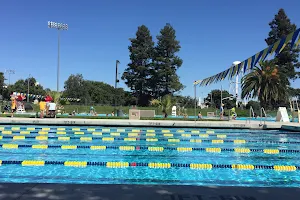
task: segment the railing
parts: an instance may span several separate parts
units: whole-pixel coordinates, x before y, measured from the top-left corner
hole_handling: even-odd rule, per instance
[[[247,124],[248,120],[250,125],[251,119],[255,117],[254,111],[252,106],[250,106],[249,115],[249,117],[246,121]]]
[[[259,114],[261,114],[260,119],[260,123],[262,126],[262,119],[264,113],[264,126],[266,122],[267,115],[264,108],[262,106],[260,110],[261,113]]]

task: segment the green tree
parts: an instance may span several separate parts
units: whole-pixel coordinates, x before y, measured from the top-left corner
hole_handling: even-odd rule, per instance
[[[0,94],[3,98],[4,88],[5,85],[4,84],[5,76],[4,78],[4,73],[2,72],[0,72]]]
[[[132,90],[134,96],[138,97],[138,105],[148,105],[150,97],[148,89],[149,87],[149,70],[152,63],[151,59],[153,54],[154,41],[152,41],[152,37],[148,28],[144,25],[138,27],[136,34],[136,38],[131,38],[130,40],[131,44],[128,48],[130,53],[130,62],[124,72],[121,80],[125,80],[125,84]]]
[[[278,68],[275,64],[274,60],[270,61],[267,61],[260,63],[260,66],[256,66],[253,71],[248,74],[242,78],[242,91],[241,98],[254,98],[258,97],[261,106],[265,108],[270,108],[277,102],[286,100],[287,96],[287,87],[286,85],[287,77],[285,74],[278,70]]]
[[[84,86],[84,80],[82,74],[80,74],[72,75],[74,74],[70,75],[68,79],[65,81],[64,86],[65,91],[64,89],[63,97],[72,98],[82,98],[86,97],[87,92],[85,87]]]
[[[220,107],[221,103],[221,95],[223,99],[224,98],[232,96],[228,91],[224,90],[222,92],[222,96],[221,94],[221,90],[212,90],[205,99],[209,104],[213,103],[212,107],[214,106],[218,108]],[[234,98],[229,98],[222,100],[222,104],[223,103],[225,108],[229,109],[233,107],[235,107],[236,99]],[[212,102],[211,99],[211,95],[212,97]]]
[[[15,92],[26,93],[28,92],[28,80],[29,82],[29,92],[30,94],[39,95],[45,95],[46,93],[42,85],[37,83],[36,79],[33,77],[31,77],[31,78],[23,80],[24,79],[21,79],[17,81],[12,85],[8,86],[8,89],[9,93]]]
[[[151,89],[155,98],[167,95],[179,91],[185,87],[179,82],[179,76],[175,73],[181,66],[183,62],[177,55],[181,47],[178,40],[176,40],[176,33],[174,28],[170,24],[166,24],[163,29],[161,29],[160,33],[157,37],[157,41],[158,40],[153,59],[153,65],[151,71]]]
[[[251,101],[248,102],[246,106],[246,109],[250,109],[250,107],[252,107],[254,111],[259,111],[260,107],[260,102],[251,100]]]
[[[300,68],[300,64],[298,58],[300,50],[298,46],[298,48],[293,48],[291,51],[291,47],[289,43],[281,53],[276,56],[274,60],[275,60],[275,64],[279,66],[279,70],[283,73],[290,79],[295,79],[297,78],[299,74],[300,73],[295,70]],[[265,40],[268,45],[274,44],[277,40],[281,39],[284,36],[286,36],[297,29],[296,25],[291,23],[290,19],[287,16],[284,10],[285,9],[280,9],[273,19],[269,24],[271,30],[269,33],[269,37]],[[288,79],[284,79],[288,82],[286,83],[288,86],[289,82]]]

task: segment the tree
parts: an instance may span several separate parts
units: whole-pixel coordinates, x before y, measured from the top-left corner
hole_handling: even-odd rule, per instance
[[[298,72],[294,69],[299,69],[300,65],[299,61],[298,60],[298,56],[300,51],[299,47],[297,48],[293,48],[291,51],[291,47],[289,43],[283,50],[282,52],[275,57],[275,64],[279,66],[279,70],[283,73],[290,79],[295,79],[299,76],[299,72]],[[296,25],[291,23],[290,19],[287,16],[284,10],[285,9],[280,9],[271,22],[269,23],[271,30],[269,33],[269,37],[265,40],[268,45],[274,44],[277,40],[281,39],[284,36],[286,36],[297,29]],[[285,80],[287,81],[286,85],[288,85],[290,80],[286,79]]]
[[[152,63],[151,59],[153,54],[154,41],[152,41],[152,37],[148,28],[144,25],[138,27],[136,34],[136,38],[131,38],[130,40],[131,44],[128,48],[130,53],[130,59],[131,61],[122,76],[122,80],[125,80],[125,84],[132,90],[134,95],[138,98],[138,105],[148,105],[150,97],[148,90],[149,86],[149,70]]]
[[[46,92],[45,91],[42,85],[38,84],[37,83],[36,79],[33,77],[26,79],[25,80],[21,79],[17,81],[12,85],[8,86],[8,90],[11,94],[13,92],[28,93],[28,80],[29,82],[29,94],[40,95],[45,95]]]
[[[250,107],[252,107],[254,111],[258,111],[260,108],[260,102],[251,100],[251,101],[248,102],[246,106],[246,109],[250,109]]]
[[[2,72],[0,72],[0,91],[1,93],[0,94],[3,98],[4,86],[4,79],[5,81],[4,73]]]
[[[115,100],[116,98],[117,105],[124,105],[129,98],[130,94],[126,94],[126,93],[122,88],[118,88],[116,89],[112,86],[103,82],[98,81],[84,80],[83,76],[80,74],[76,74],[78,75],[71,75],[65,83],[65,90],[63,94],[64,97],[71,98],[77,98],[81,99],[81,102],[87,104],[113,105],[115,104]]]
[[[64,87],[64,91],[63,96],[69,98],[83,98],[86,96],[87,92],[85,87],[84,86],[84,80],[82,74],[78,74],[74,75],[72,73],[66,81],[65,80]]]
[[[174,28],[170,24],[166,24],[163,29],[161,29],[160,33],[157,37],[158,42],[156,48],[155,46],[155,51],[153,61],[153,65],[151,71],[151,79],[150,83],[152,83],[151,88],[153,94],[155,98],[167,95],[179,91],[185,87],[179,82],[179,76],[175,73],[181,66],[183,62],[177,55],[181,47],[178,40],[176,40],[176,33]]]
[[[286,100],[287,94],[287,85],[286,87],[287,76],[279,70],[275,64],[275,60],[267,61],[260,63],[260,66],[256,66],[253,71],[248,74],[242,78],[242,91],[241,98],[254,98],[258,97],[261,107],[268,108],[272,107],[273,104],[277,102]]]
[[[60,103],[61,93],[56,91],[49,91],[48,90],[47,95],[50,95],[52,97],[54,104],[55,102],[58,106]]]
[[[214,104],[210,106],[215,106],[215,107],[219,108],[221,104],[221,90],[212,90],[205,99],[207,101],[211,104],[211,102]],[[233,107],[235,107],[236,99],[232,99],[229,98],[222,100],[222,104],[223,103],[225,108],[229,109]],[[228,91],[224,90],[222,90],[222,98],[224,98],[232,96]],[[212,102],[211,100],[212,97]]]

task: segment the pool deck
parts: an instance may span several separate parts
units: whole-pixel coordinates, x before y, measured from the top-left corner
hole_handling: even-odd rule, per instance
[[[0,200],[23,200],[27,199],[34,200],[299,200],[300,188],[274,188],[242,187],[214,187],[192,186],[172,186],[150,185],[109,185],[67,184],[26,184],[0,183]]]
[[[55,125],[66,126],[70,125],[89,126],[112,126],[135,127],[169,127],[178,128],[182,127],[191,128],[226,128],[233,129],[231,128],[248,129],[281,129],[282,126],[288,127],[299,127],[295,130],[300,131],[300,124],[296,123],[270,122],[264,122],[260,123],[260,121],[243,121],[239,120],[223,121],[190,121],[156,120],[141,120],[115,119],[117,120],[109,119],[85,119],[63,118],[47,118],[43,119],[35,118],[16,118],[2,117],[0,120],[0,124],[23,125]]]

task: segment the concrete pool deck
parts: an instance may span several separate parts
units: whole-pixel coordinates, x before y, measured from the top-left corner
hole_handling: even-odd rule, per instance
[[[216,186],[212,187],[198,186],[178,186],[156,185],[104,185],[74,184],[24,184],[4,183],[0,183],[0,200],[23,200],[27,199],[34,200],[299,200],[300,188],[270,188],[248,187],[220,187]]]
[[[2,117],[0,120],[0,124],[23,125],[54,125],[65,126],[69,125],[90,126],[112,126],[135,127],[169,127],[178,128],[182,127],[189,128],[226,128],[230,129],[234,128],[247,129],[281,129],[282,126],[287,127],[299,127],[295,129],[300,131],[300,123],[285,122],[262,122],[254,120],[250,121],[233,120],[229,121],[190,121],[156,120],[144,120],[112,119],[85,119],[63,118],[47,118],[43,119],[35,118],[16,118]]]

